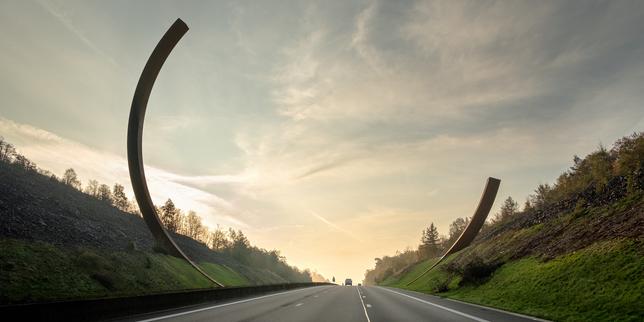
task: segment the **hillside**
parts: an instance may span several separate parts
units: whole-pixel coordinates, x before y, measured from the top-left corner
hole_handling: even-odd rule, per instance
[[[436,259],[427,259],[404,268],[380,281],[380,285],[404,288],[509,310],[559,321],[642,321],[644,317],[643,296],[644,278],[644,137],[641,133],[619,140],[610,152],[602,148],[582,159],[575,157],[575,163],[571,169],[560,176],[552,186],[541,185],[522,210],[485,227],[471,246],[449,257],[437,267],[414,283],[406,285],[429,267]]]
[[[183,261],[155,251],[153,238],[141,217],[118,209],[110,203],[80,191],[54,177],[19,158],[0,159],[0,286],[0,303],[33,301],[63,298],[135,294],[184,289],[211,287],[211,283]],[[246,261],[236,257],[232,250],[213,251],[204,243],[182,235],[174,234],[175,239],[182,249],[208,273],[228,286],[310,281],[310,273],[288,266],[278,252],[268,252],[250,245],[244,237],[241,247],[250,259]],[[267,263],[263,265],[252,265],[253,256]]]

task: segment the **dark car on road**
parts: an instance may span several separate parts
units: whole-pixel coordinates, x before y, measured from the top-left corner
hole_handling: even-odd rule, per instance
[[[352,285],[352,279],[348,278],[346,279],[344,284],[350,286]]]

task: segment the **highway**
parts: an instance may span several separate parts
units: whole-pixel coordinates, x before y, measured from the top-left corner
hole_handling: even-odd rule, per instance
[[[334,322],[355,321],[377,322],[384,321],[454,321],[503,322],[545,321],[539,319],[469,304],[420,293],[392,288],[369,286],[320,286],[304,288],[223,302],[219,302],[136,316],[125,321],[284,321],[330,321]]]

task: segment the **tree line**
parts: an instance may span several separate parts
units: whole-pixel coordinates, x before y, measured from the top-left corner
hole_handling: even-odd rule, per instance
[[[176,206],[170,197],[160,206],[155,206],[156,211],[166,229],[171,232],[189,237],[202,243],[212,250],[232,257],[242,264],[259,269],[267,269],[290,281],[311,281],[311,273],[308,269],[300,270],[296,267],[288,265],[285,257],[281,255],[280,250],[268,250],[252,245],[243,232],[232,228],[225,229],[219,226],[212,230],[204,224],[201,217],[193,210],[184,211]],[[33,162],[17,152],[13,145],[0,136],[0,161],[10,164],[27,171],[32,171],[48,177],[52,180],[60,182],[116,208],[125,213],[141,216],[137,203],[133,200],[128,199],[123,185],[116,183],[111,187],[91,178],[84,187],[74,168],[67,168],[60,178],[49,171],[40,168]]]
[[[642,185],[644,174],[644,132],[637,132],[616,141],[610,151],[600,144],[597,150],[582,158],[575,155],[573,159],[573,166],[559,176],[553,184],[539,184],[532,194],[527,197],[521,212],[518,203],[510,196],[505,199],[498,212],[484,224],[483,230],[508,220],[519,213],[541,211],[550,205],[583,192],[588,189],[593,189],[599,193],[603,192],[613,179],[623,179],[626,183],[626,189],[629,194],[644,189]],[[455,219],[449,226],[449,232],[447,236],[441,236],[433,222],[421,232],[420,244],[417,249],[408,248],[403,251],[397,251],[394,256],[385,256],[381,258],[375,258],[375,267],[366,271],[365,276],[365,283],[377,284],[409,267],[421,261],[440,256],[454,243],[469,223],[469,217]]]

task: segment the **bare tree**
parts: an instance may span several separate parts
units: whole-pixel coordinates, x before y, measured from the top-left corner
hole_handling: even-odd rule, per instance
[[[100,184],[98,188],[97,198],[106,202],[110,204],[112,203],[112,197],[110,189],[106,184]]]
[[[17,165],[26,170],[31,171],[36,171],[37,167],[35,163],[30,160],[22,155],[17,153],[15,153],[13,157],[13,164]]]
[[[70,169],[65,170],[62,180],[63,183],[71,186],[79,190],[81,190],[81,183],[74,169],[72,168],[68,168]]]
[[[5,141],[3,137],[0,136],[0,161],[7,162],[11,162],[16,152],[14,146],[6,141]]]
[[[194,239],[200,239],[204,232],[204,227],[202,223],[201,219],[194,211],[190,210],[186,217],[186,235]]]
[[[97,180],[92,179],[90,180],[89,180],[87,185],[85,189],[85,193],[91,196],[96,197],[98,196],[98,192],[99,184]]]
[[[218,225],[216,229],[210,233],[210,248],[214,250],[220,251],[230,246],[230,243],[227,237],[226,232],[221,229],[219,225]]]

